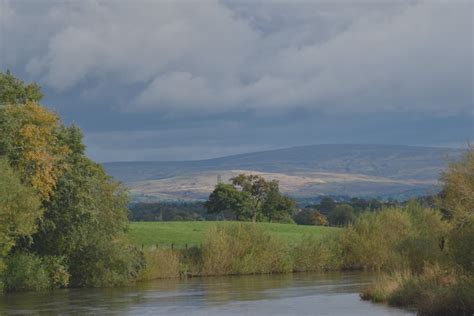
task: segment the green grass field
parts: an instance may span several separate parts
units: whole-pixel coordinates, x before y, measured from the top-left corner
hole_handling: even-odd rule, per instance
[[[175,247],[182,248],[186,245],[191,246],[200,245],[203,237],[208,228],[212,225],[222,225],[230,222],[182,221],[176,222],[130,222],[129,235],[132,241],[137,245],[149,246],[154,245],[170,247],[172,243]],[[338,230],[338,228],[315,226],[305,226],[290,224],[262,223],[256,223],[267,231],[278,236],[291,244],[298,242],[304,235],[311,235],[319,238]],[[253,223],[245,223],[250,225]]]

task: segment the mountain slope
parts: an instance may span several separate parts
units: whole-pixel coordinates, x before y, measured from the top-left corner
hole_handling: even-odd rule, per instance
[[[313,145],[259,152],[198,161],[166,162],[119,162],[105,163],[104,166],[109,173],[117,179],[127,183],[135,194],[144,194],[164,197],[168,199],[181,198],[205,198],[215,184],[218,174],[225,181],[239,172],[252,173],[262,173],[265,177],[279,180],[284,192],[299,196],[312,196],[322,194],[362,195],[366,196],[400,194],[404,192],[419,192],[434,190],[440,173],[449,161],[459,156],[460,151],[455,149],[388,145]]]

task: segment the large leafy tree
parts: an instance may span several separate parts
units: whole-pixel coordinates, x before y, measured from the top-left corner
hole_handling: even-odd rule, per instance
[[[102,167],[86,157],[81,131],[75,126],[65,127],[57,115],[37,103],[42,96],[37,85],[27,85],[8,74],[0,74],[0,156],[4,156],[21,180],[23,186],[38,194],[44,210],[43,214],[38,220],[39,214],[32,221],[24,221],[33,228],[23,235],[31,236],[32,242],[17,243],[16,247],[17,251],[30,252],[44,257],[57,256],[64,258],[71,275],[71,286],[106,286],[124,283],[137,274],[142,264],[140,253],[130,245],[125,236],[127,225],[127,194],[124,188],[106,174]],[[2,217],[8,227],[14,227],[16,216],[22,220],[21,205],[16,208],[8,208],[5,212],[12,215]],[[0,243],[13,243],[0,232]],[[0,192],[0,198],[16,195]],[[31,208],[30,213],[38,214],[35,208]],[[34,203],[25,198],[25,203]]]
[[[93,286],[112,285],[125,282],[135,273],[140,263],[133,250],[126,242],[125,233],[128,223],[127,216],[128,212],[127,205],[128,199],[126,191],[119,183],[114,181],[108,176],[100,165],[93,162],[84,155],[84,147],[82,143],[82,135],[79,129],[73,126],[62,131],[62,140],[70,145],[71,152],[67,159],[69,168],[58,180],[57,187],[51,200],[46,203],[46,210],[38,232],[34,237],[33,249],[38,253],[46,255],[62,255],[69,258],[71,277],[71,284],[75,286]]]
[[[231,179],[231,184],[218,184],[215,189],[210,195],[208,201],[204,204],[210,213],[217,213],[227,211],[233,212],[238,219],[250,219],[254,222],[264,219],[271,220],[278,220],[286,217],[294,209],[295,203],[289,198],[281,194],[279,190],[278,182],[274,180],[270,181],[266,181],[263,177],[256,175],[249,175],[241,174]]]

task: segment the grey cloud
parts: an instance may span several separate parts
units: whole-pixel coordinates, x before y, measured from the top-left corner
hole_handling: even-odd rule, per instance
[[[282,113],[289,108],[300,107],[335,113],[350,111],[385,111],[399,108],[436,113],[464,111],[472,106],[472,49],[472,3],[468,1],[392,1],[386,2],[360,1],[307,2],[291,1],[226,2],[213,1],[194,2],[182,1],[168,2],[132,1],[54,2],[43,11],[43,18],[34,17],[34,24],[44,23],[44,29],[35,29],[28,19],[32,13],[10,1],[2,22],[3,34],[9,39],[16,36],[15,25],[24,24],[22,34],[29,25],[32,38],[38,33],[44,41],[33,54],[18,57],[17,63],[24,64],[31,77],[59,91],[76,89],[89,80],[118,86],[137,85],[142,87],[125,104],[123,110],[181,115],[200,113],[218,113],[239,109]],[[17,48],[6,53],[5,61],[12,62],[12,54],[22,49]]]

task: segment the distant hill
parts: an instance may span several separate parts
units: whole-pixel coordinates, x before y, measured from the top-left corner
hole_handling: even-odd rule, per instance
[[[118,162],[104,163],[104,167],[112,176],[128,185],[136,196],[150,196],[159,199],[204,199],[215,185],[219,176],[224,182],[239,173],[258,173],[266,178],[279,180],[283,191],[297,197],[306,197],[327,194],[336,195],[389,197],[418,195],[426,193],[434,193],[437,189],[437,179],[449,161],[459,157],[460,150],[444,148],[421,147],[390,145],[313,145],[258,152],[205,160],[173,162]]]

